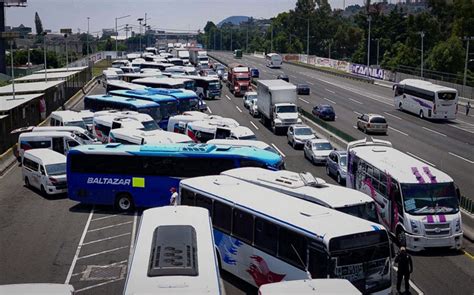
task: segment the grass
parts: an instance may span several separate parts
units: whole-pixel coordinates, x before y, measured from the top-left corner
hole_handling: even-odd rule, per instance
[[[94,64],[94,65],[92,73],[93,77],[102,75],[102,71],[110,67],[111,67],[112,61],[110,60],[104,59]]]

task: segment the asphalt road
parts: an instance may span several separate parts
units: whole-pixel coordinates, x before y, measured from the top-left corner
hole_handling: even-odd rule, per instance
[[[133,245],[133,240],[141,215],[140,211],[130,214],[118,214],[107,207],[94,207],[81,205],[62,196],[51,198],[44,198],[34,191],[23,186],[20,167],[14,166],[0,178],[0,284],[44,282],[73,284],[79,294],[121,294],[125,281],[127,265]],[[414,284],[426,294],[471,294],[474,287],[472,280],[474,276],[473,259],[459,252],[446,251],[420,254],[414,254],[415,270],[412,277]],[[235,98],[223,87],[224,92],[221,99],[207,102],[212,113],[234,118],[240,123],[251,128],[260,139],[274,145],[284,154],[288,169],[296,171],[309,171],[331,183],[336,183],[333,179],[326,176],[323,167],[314,166],[304,159],[302,150],[294,150],[287,142],[285,136],[275,136],[256,119],[252,118],[243,106],[241,98]],[[223,284],[227,294],[253,294],[257,291],[230,274],[222,274]],[[91,93],[103,93],[103,88],[97,86]],[[468,253],[474,253],[472,244],[466,244]],[[75,108],[80,110],[83,106],[81,101]],[[411,291],[416,295],[416,289]]]

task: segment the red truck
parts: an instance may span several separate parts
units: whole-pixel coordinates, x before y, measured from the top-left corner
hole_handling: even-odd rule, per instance
[[[250,71],[249,67],[236,63],[234,63],[229,65],[227,84],[227,86],[231,92],[236,96],[243,96],[246,92],[250,91],[251,84],[250,79]]]

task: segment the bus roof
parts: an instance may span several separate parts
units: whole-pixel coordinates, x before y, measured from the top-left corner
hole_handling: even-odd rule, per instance
[[[357,295],[362,293],[346,279],[312,279],[310,280],[304,280],[284,281],[262,285],[259,289],[259,294],[264,295],[274,295],[297,294],[304,294],[308,295],[313,294],[325,294],[329,295],[332,294]]]
[[[359,191],[336,185],[326,183],[323,179],[315,178],[309,173],[302,174],[286,170],[272,171],[260,168],[252,167],[245,167],[228,170],[221,173],[222,175],[226,175],[272,189],[287,194],[307,200],[314,203],[318,203],[326,207],[334,208],[338,208],[373,202],[371,197]]]
[[[109,80],[105,83],[108,85],[125,89],[144,89],[147,87],[145,86],[127,82],[122,80]]]
[[[406,79],[399,82],[398,85],[405,85],[423,89],[435,92],[442,92],[440,91],[447,92],[456,92],[457,94],[457,89],[451,88],[441,85],[430,83],[432,82],[416,79]]]
[[[118,128],[111,130],[109,136],[123,138],[135,141],[138,145],[143,139],[145,144],[150,144],[173,143],[189,143],[193,142],[191,138],[184,134],[175,133],[162,130],[157,130],[145,131],[136,129],[128,128]]]
[[[184,206],[167,206],[157,208],[147,209],[143,213],[136,241],[137,241],[132,260],[124,294],[145,294],[149,293],[184,294],[220,294],[220,284],[211,225],[208,209]],[[174,247],[185,243],[182,235],[173,235],[170,239],[157,241],[155,236],[156,228],[164,229],[170,226],[188,226],[194,229],[196,246],[196,263],[190,263],[197,267],[197,275],[168,275],[164,274],[153,276],[149,276],[149,270],[152,248],[155,242],[163,246],[164,252],[167,244]],[[180,273],[180,266],[175,270]],[[166,269],[165,266],[159,269]]]
[[[38,295],[42,295],[46,294],[55,295],[69,295],[74,294],[74,286],[67,284],[45,283],[28,283],[24,284],[14,284],[0,285],[0,294],[7,294]]]
[[[78,121],[82,121],[82,116],[80,116],[78,112],[70,110],[63,110],[59,111],[53,111],[51,114],[52,117],[59,117],[64,122]]]
[[[280,193],[257,185],[224,175],[217,175],[215,176],[207,176],[185,179],[180,182],[180,187],[194,188],[204,194],[209,194],[220,199],[237,205],[241,207],[275,220],[284,226],[290,226],[297,229],[301,232],[314,237],[328,245],[331,238],[372,231],[384,230],[381,225],[352,216],[341,212]]]
[[[150,90],[153,88],[145,88],[145,89],[123,90],[115,90],[108,92],[111,94],[116,95],[121,97],[138,98],[146,98],[149,102],[151,98],[154,102],[167,101],[176,101],[176,98],[173,97],[169,95],[165,95],[158,92],[152,91]]]
[[[177,79],[164,77],[157,78],[153,77],[148,77],[146,78],[142,78],[134,80],[133,83],[138,83],[138,84],[142,83],[159,85],[161,84],[165,84],[173,86],[183,85],[183,81]]]
[[[66,156],[50,149],[45,148],[41,148],[39,149],[32,149],[25,151],[25,155],[29,154],[30,155],[36,158],[41,159],[43,165],[55,164],[60,163],[66,163]]]
[[[248,147],[230,147],[220,148],[215,145],[188,143],[162,144],[138,146],[136,145],[124,145],[113,143],[115,144],[99,145],[85,145],[79,146],[70,151],[69,153],[106,154],[132,155],[157,156],[169,156],[179,154],[184,157],[199,155],[205,155],[218,158],[223,157],[244,157],[250,160],[261,160],[272,165],[278,165],[281,161],[281,157],[275,153],[259,149]]]
[[[453,180],[450,176],[430,165],[415,158],[396,149],[391,146],[390,142],[378,140],[374,139],[375,140],[361,139],[363,140],[354,141],[348,144],[348,152],[355,154],[355,155],[371,165],[388,174],[400,183],[420,183],[415,174],[417,169],[422,178],[427,183],[431,182],[430,177],[425,170],[430,174],[435,177],[437,182],[453,182]]]
[[[268,144],[262,141],[254,140],[246,140],[226,139],[212,139],[207,142],[208,144],[212,144],[226,146],[232,146],[239,147],[237,146],[246,147],[255,147],[261,149],[265,149],[270,147]]]
[[[99,101],[103,101],[121,103],[126,104],[137,107],[138,108],[155,107],[159,107],[159,104],[153,101],[147,100],[139,99],[132,97],[117,96],[108,94],[104,95],[90,95],[86,97],[87,99]],[[134,91],[132,90],[117,90],[120,91]]]

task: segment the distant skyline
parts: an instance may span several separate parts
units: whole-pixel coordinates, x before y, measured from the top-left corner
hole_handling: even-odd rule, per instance
[[[24,8],[11,7],[6,9],[6,26],[17,26],[21,24],[31,27],[35,33],[34,17],[35,11],[39,14],[45,29],[49,29],[56,33],[61,28],[71,28],[75,34],[80,28],[81,32],[87,31],[87,17],[90,17],[90,33],[101,34],[103,28],[115,29],[115,17],[120,17],[126,15],[131,15],[130,17],[118,20],[118,27],[128,24],[137,27],[138,23],[137,18],[144,18],[146,12],[149,19],[148,23],[153,29],[194,30],[203,29],[207,21],[211,20],[216,24],[227,17],[237,15],[250,16],[256,18],[269,18],[277,15],[278,13],[294,9],[296,0],[28,0],[28,6]],[[343,0],[330,0],[331,5],[335,7],[342,7]],[[346,6],[357,3],[362,4],[363,0],[346,0]]]

